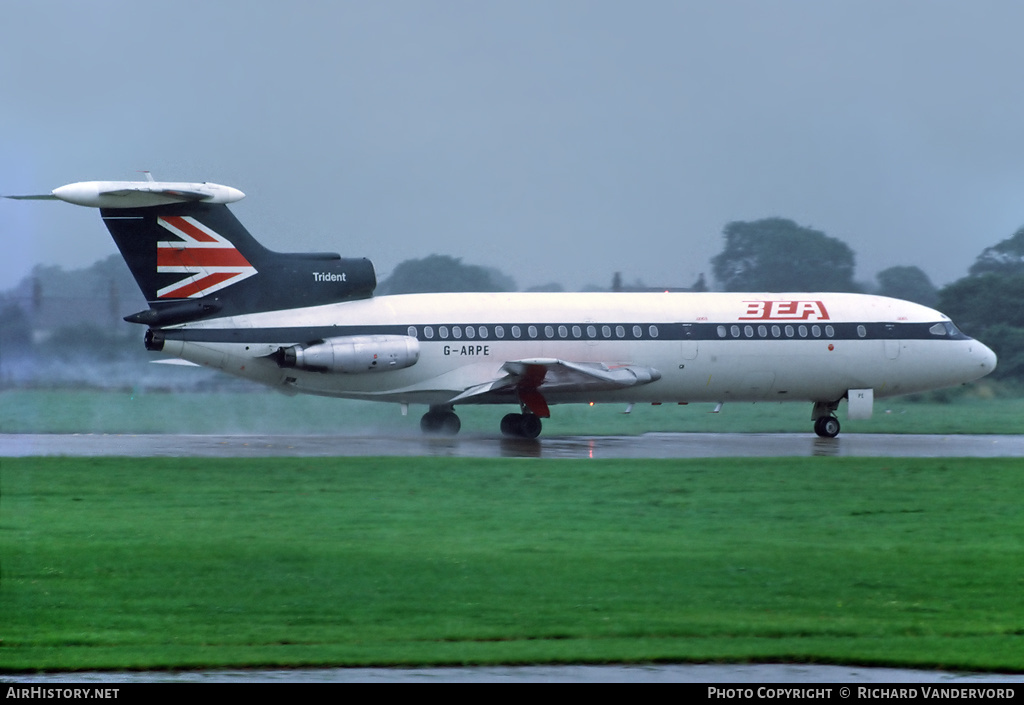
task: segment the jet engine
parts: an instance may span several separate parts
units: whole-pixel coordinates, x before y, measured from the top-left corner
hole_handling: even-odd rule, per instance
[[[308,344],[280,348],[274,356],[281,368],[291,368],[321,372],[336,372],[352,374],[402,369],[414,365],[419,359],[419,344],[417,339],[410,336],[370,335],[332,338]]]

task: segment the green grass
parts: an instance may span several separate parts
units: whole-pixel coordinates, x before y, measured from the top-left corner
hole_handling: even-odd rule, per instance
[[[0,459],[0,670],[245,666],[694,661],[798,661],[1024,672],[1024,462],[1010,459],[884,459],[816,458],[747,460],[601,461],[340,458],[332,459]]]
[[[401,416],[397,405],[313,397],[288,397],[272,392],[158,392],[63,390],[9,390],[0,392],[0,433],[295,433],[328,434],[368,430],[416,434],[424,406],[414,406],[407,417]],[[634,435],[651,431],[682,432],[811,432],[810,403],[725,404],[720,414],[712,414],[713,404],[671,405],[637,405],[630,415],[623,414],[626,405],[568,405],[552,407],[552,418],[544,422],[544,435]],[[902,398],[877,400],[872,420],[847,422],[844,404],[839,411],[844,433],[971,433],[1024,434],[1024,398],[961,396],[950,402],[918,401]],[[510,406],[480,407],[458,406],[464,432],[497,435],[500,417],[514,408]]]

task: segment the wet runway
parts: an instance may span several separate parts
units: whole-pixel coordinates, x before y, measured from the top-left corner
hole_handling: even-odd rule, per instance
[[[452,438],[427,437],[422,435],[388,436],[377,434],[332,435],[250,435],[92,434],[50,435],[0,434],[0,457],[53,456],[191,457],[356,456],[396,456],[548,458],[578,459],[833,456],[864,457],[1024,457],[1024,436],[847,434],[831,440],[810,434],[704,433],[651,433],[640,436],[612,436],[542,437],[536,440],[510,439],[485,435],[464,435]]]

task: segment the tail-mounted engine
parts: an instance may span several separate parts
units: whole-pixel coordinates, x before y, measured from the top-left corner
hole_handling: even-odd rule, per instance
[[[332,338],[308,344],[280,348],[273,356],[281,368],[291,368],[321,372],[336,372],[350,374],[358,374],[407,368],[415,364],[420,356],[418,339],[407,336],[374,335],[370,336],[353,336]]]

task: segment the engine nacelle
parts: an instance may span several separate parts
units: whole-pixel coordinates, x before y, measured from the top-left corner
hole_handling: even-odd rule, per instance
[[[335,372],[354,374],[402,369],[414,365],[419,359],[419,343],[417,339],[409,336],[374,335],[370,336],[352,336],[332,338],[308,345],[298,345],[280,349],[275,357],[282,368],[293,368],[321,372]]]

